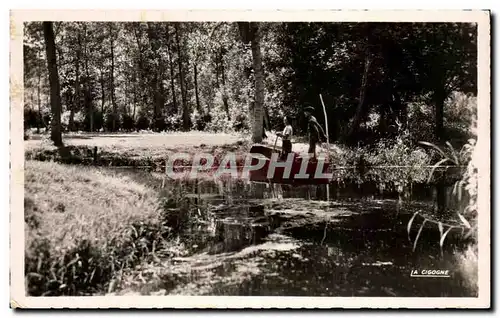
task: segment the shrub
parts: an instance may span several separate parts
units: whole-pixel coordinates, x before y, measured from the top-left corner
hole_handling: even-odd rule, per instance
[[[140,114],[137,120],[136,127],[137,130],[144,130],[148,129],[150,125],[150,121],[149,120],[144,114]]]
[[[156,131],[163,131],[165,130],[167,126],[164,118],[162,117],[158,117],[160,118],[155,118],[153,122],[153,130]]]
[[[370,170],[368,175],[372,180],[376,180],[383,189],[387,186],[401,194],[410,183],[416,183],[425,182],[429,174],[427,167],[430,162],[430,158],[426,152],[422,150],[411,146],[402,135],[394,141],[381,141],[376,144],[375,148],[366,158],[369,166],[375,166],[378,168]]]
[[[234,121],[233,128],[235,131],[240,132],[245,131],[250,129],[250,126],[248,125],[249,121],[248,115],[242,113],[238,113],[235,117]]]
[[[405,192],[412,183],[421,183],[426,181],[429,174],[429,170],[425,168],[430,162],[430,157],[425,151],[412,145],[405,135],[401,135],[395,140],[382,140],[372,146],[344,147],[338,146],[338,150],[330,154],[330,160],[338,167],[345,167],[345,168],[333,170],[334,178],[337,182],[353,182],[359,184],[367,182],[376,183],[381,191],[391,191],[401,193]]]
[[[212,120],[207,124],[206,129],[208,131],[218,133],[218,132],[222,132],[227,133],[233,131],[233,127],[232,122],[228,117],[225,112],[221,111],[222,112],[217,112],[212,115]]]
[[[133,131],[135,127],[135,123],[133,117],[128,114],[123,114],[122,117],[122,128],[126,131]]]
[[[193,124],[193,129],[199,131],[204,131],[209,123],[211,122],[212,118],[213,117],[209,114],[201,113],[202,114],[199,113],[195,110],[191,115],[191,121]]]
[[[473,138],[475,135],[474,127],[476,122],[477,114],[477,97],[472,95],[459,92],[453,92],[446,102],[444,109],[444,124],[448,131],[448,135],[452,134],[453,139],[451,144],[455,144],[455,140],[461,144],[466,143],[468,138]]]
[[[93,131],[99,131],[102,127],[103,129],[103,115],[99,110],[95,109],[94,108],[93,117]],[[87,111],[84,116],[84,120],[83,124],[84,128],[86,131],[90,131],[90,117]]]
[[[119,130],[121,128],[121,124],[119,115],[118,114],[108,113],[106,116],[104,125],[106,130],[114,132]]]
[[[181,129],[182,127],[182,115],[180,114],[176,114],[174,115],[168,116],[165,121],[166,123],[166,130],[173,131],[177,131]]]
[[[40,127],[41,125],[38,112],[34,111],[34,110],[25,108],[24,111],[24,128],[26,129],[36,127]]]

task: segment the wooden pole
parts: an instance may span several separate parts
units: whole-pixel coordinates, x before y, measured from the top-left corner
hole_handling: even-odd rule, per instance
[[[327,148],[328,164],[329,162],[330,149],[329,140],[328,125],[326,109],[323,99],[321,94],[319,94],[321,102],[323,107],[325,122],[325,130],[327,141]],[[329,183],[326,184],[327,197],[327,201],[329,201],[330,196],[329,195]]]

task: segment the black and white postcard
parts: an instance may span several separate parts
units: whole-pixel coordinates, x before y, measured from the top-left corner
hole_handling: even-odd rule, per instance
[[[11,12],[10,74],[11,168],[11,307],[22,308],[490,308],[490,11],[394,11],[239,11],[15,10]]]

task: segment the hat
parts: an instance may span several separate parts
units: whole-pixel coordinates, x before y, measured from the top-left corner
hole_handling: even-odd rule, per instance
[[[306,108],[305,106],[304,112],[313,112],[316,110],[311,106],[307,106]]]

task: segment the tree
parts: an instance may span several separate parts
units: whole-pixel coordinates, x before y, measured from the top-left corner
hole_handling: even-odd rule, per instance
[[[263,72],[261,51],[260,44],[260,39],[259,24],[256,22],[239,22],[238,24],[241,36],[244,43],[250,42],[251,46],[253,65],[255,80],[255,98],[253,108],[252,140],[257,143],[262,141],[263,137],[264,111],[264,76]]]
[[[62,129],[67,124],[71,131],[79,126],[91,131],[101,128],[101,113],[109,117],[109,130],[122,129],[118,122],[130,115],[136,124],[139,114],[148,120],[148,129],[160,130],[164,126],[171,130],[208,129],[215,131],[251,129],[254,142],[260,142],[266,127],[279,129],[283,112],[301,120],[302,107],[307,104],[317,108],[317,117],[321,122],[323,117],[318,94],[323,96],[329,121],[329,135],[339,142],[353,141],[368,145],[383,139],[393,139],[401,129],[409,129],[412,142],[420,140],[443,141],[448,137],[447,100],[452,92],[475,93],[476,26],[462,23],[251,23],[205,22],[199,23],[117,22],[113,24],[98,22],[62,22],[53,24],[60,85]],[[49,87],[42,27],[40,22],[27,23],[24,42],[25,74],[25,111],[37,112],[45,119],[50,111],[48,104]],[[305,134],[303,122],[293,120],[296,134]],[[422,104],[419,120],[415,120],[415,104]],[[44,127],[40,120],[32,120],[28,125]]]
[[[420,83],[424,93],[429,93],[431,97],[431,102],[434,107],[434,136],[436,141],[441,144],[445,143],[444,109],[445,102],[453,91],[471,92],[476,94],[477,86],[477,46],[476,25],[464,23],[446,23],[432,24],[424,24],[417,30],[415,42],[421,50],[415,57]],[[438,212],[443,212],[446,206],[446,194],[444,181],[442,177],[438,179],[436,187],[437,207]]]
[[[159,131],[164,129],[165,123],[163,116],[164,100],[165,91],[163,83],[164,69],[164,63],[160,49],[162,43],[159,42],[164,39],[159,39],[162,29],[154,26],[158,26],[152,23],[151,23],[147,23],[147,31],[151,52],[151,64],[153,65],[151,86],[153,93],[152,92],[153,102],[153,125],[155,130]]]
[[[52,22],[43,22],[43,29],[46,48],[47,64],[49,76],[50,88],[51,112],[52,116],[51,123],[51,139],[56,146],[62,146],[61,123],[61,102],[59,80],[55,42]]]
[[[118,33],[114,31],[114,23],[108,23],[109,31],[110,57],[111,61],[110,76],[110,82],[112,110],[112,131],[116,131],[118,127],[117,126],[118,113],[117,112],[117,106],[115,98],[115,86],[114,82],[115,66],[115,55],[114,50],[115,42],[114,40]]]
[[[23,47],[24,73],[25,108],[28,108],[33,117],[26,128],[36,127],[39,134],[41,127],[46,127],[42,105],[42,100],[46,93],[47,89],[47,60],[45,56],[45,41],[43,35],[43,30],[42,23],[34,22],[25,25],[25,37]],[[34,111],[35,107],[37,111]]]
[[[178,52],[178,64],[179,78],[181,90],[182,112],[182,116],[183,130],[188,131],[191,126],[190,113],[190,109],[189,104],[187,100],[187,94],[185,81],[186,81],[184,69],[183,65],[184,57],[183,51],[184,47],[181,42],[180,37],[181,39],[181,30],[180,32],[181,27],[180,23],[175,23],[174,25],[176,45]]]
[[[424,93],[430,93],[435,115],[435,137],[438,142],[444,142],[444,103],[453,91],[461,91],[465,93],[476,93],[477,87],[477,35],[476,25],[465,23],[427,23],[422,25],[416,31],[413,38],[420,49],[415,58],[418,69],[418,77]]]
[[[352,138],[357,131],[359,127],[363,113],[365,102],[365,97],[367,85],[368,77],[371,61],[371,53],[367,48],[365,58],[364,67],[364,71],[362,76],[362,80],[361,84],[358,104],[355,115],[349,134]]]

